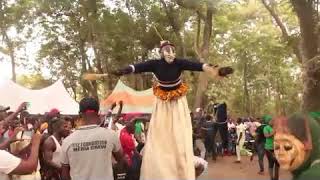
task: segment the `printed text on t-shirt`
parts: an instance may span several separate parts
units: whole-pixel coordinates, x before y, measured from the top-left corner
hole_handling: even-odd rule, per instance
[[[103,140],[105,141],[101,140],[103,141],[97,141],[85,142],[77,143],[73,143],[71,146],[74,152],[83,151],[95,150],[100,149],[106,149],[107,143],[107,141]]]

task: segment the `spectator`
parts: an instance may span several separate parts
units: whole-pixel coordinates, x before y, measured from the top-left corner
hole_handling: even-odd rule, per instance
[[[204,142],[206,151],[206,155],[205,159],[207,159],[207,156],[208,158],[210,154],[212,154],[212,158],[216,159],[215,158],[214,153],[215,155],[214,144],[214,139],[213,134],[214,136],[213,128],[214,124],[212,120],[212,116],[207,116],[207,119],[204,120],[206,120],[201,127],[202,127],[201,129],[205,131],[205,135]]]
[[[206,150],[204,143],[205,135],[204,131],[206,130],[202,129],[203,128],[202,123],[199,122],[194,129],[193,138],[194,136],[195,142],[195,148],[200,151],[200,156],[203,160],[204,158],[205,160]]]
[[[261,125],[257,127],[255,134],[255,146],[256,152],[258,156],[258,159],[260,171],[257,173],[263,175],[264,173],[264,159],[265,151],[264,147],[265,145],[266,139],[263,132],[264,128],[266,125],[267,124],[263,123],[267,121],[266,116],[264,116]],[[253,155],[251,159],[252,161],[253,157]]]
[[[3,150],[0,150],[0,158],[1,156],[0,165],[0,179],[3,180],[9,180],[9,175],[18,175],[29,174],[36,170],[37,169],[38,161],[39,144],[40,144],[41,135],[37,134],[36,134],[32,136],[31,145],[31,151],[30,155],[27,160],[24,160],[17,157]]]
[[[228,121],[228,130],[235,129],[236,128],[236,124],[235,124],[233,119],[231,118],[229,118]]]
[[[41,158],[44,162],[41,162],[41,179],[44,180],[61,180],[61,164],[62,148],[61,150],[62,139],[69,135],[69,131],[67,126],[67,122],[60,118],[55,117],[50,121],[51,125],[53,134],[45,140],[41,148],[43,157]]]
[[[145,143],[144,127],[143,120],[145,119],[140,118],[136,120],[135,125],[135,129],[134,136],[137,142],[138,142],[137,151],[140,152],[141,152],[142,148],[143,148]]]
[[[235,124],[233,128],[233,126],[231,127],[230,128],[228,132],[230,133],[228,133],[229,135],[228,134],[229,141],[228,139],[229,147],[229,151],[231,155],[235,155],[236,154],[236,150],[237,138],[236,126]]]
[[[54,108],[50,110],[48,114],[47,114],[49,119],[51,119],[55,117],[60,117],[61,113],[60,115],[60,110],[56,109],[58,108]]]
[[[251,118],[249,118],[248,127],[249,132],[252,137],[254,137],[257,129],[261,124],[258,120]]]
[[[11,145],[10,144],[16,141],[19,141],[16,137],[19,132],[23,130],[23,128],[21,127],[19,127],[15,129],[14,134],[13,136],[7,139],[3,140],[0,144],[0,150],[4,150],[9,149],[7,148]],[[1,128],[0,126],[0,131],[6,131],[5,128]],[[0,125],[1,127],[1,123]]]
[[[263,118],[265,121],[266,125],[263,130],[264,134],[265,138],[266,136],[265,147],[266,155],[268,160],[269,168],[269,175],[271,180],[278,180],[279,178],[279,164],[274,154],[274,138],[275,130],[273,130],[272,123],[272,117],[268,115],[267,115]]]
[[[112,167],[112,154],[113,154],[117,162],[123,162],[123,156],[120,143],[115,132],[105,128],[99,127],[100,122],[99,111],[99,102],[93,98],[83,98],[79,104],[79,111],[80,115],[83,120],[83,125],[78,128],[69,136],[65,139],[62,145],[62,178],[65,180],[97,180],[114,179]]]
[[[220,104],[217,104],[214,108],[214,117],[216,117],[216,121],[213,127],[213,135],[214,147],[215,145],[215,140],[218,130],[222,141],[223,153],[226,155],[228,155],[228,135],[227,114],[227,104],[224,102]],[[214,150],[213,152],[213,157],[214,161],[216,158],[216,154]]]
[[[244,124],[242,119],[240,118],[238,118],[237,123],[236,130],[237,134],[237,138],[236,149],[237,159],[236,163],[241,163],[241,152],[243,149],[244,144],[245,140],[245,134],[246,126]]]
[[[5,133],[7,132],[8,126],[4,124],[1,120],[0,123],[0,143],[2,143],[8,139],[8,138],[5,137]]]
[[[70,117],[66,117],[64,118],[66,125],[66,129],[69,134],[71,134],[74,130],[74,126],[73,119]]]
[[[135,141],[133,137],[133,135],[135,131],[135,124],[137,120],[138,119],[134,119],[127,122],[125,128],[122,129],[120,133],[120,140],[123,151],[125,155],[126,160],[129,167],[128,174],[127,174],[130,180],[137,180],[139,179],[141,163],[141,159],[140,155],[135,146]]]
[[[127,122],[125,128],[122,129],[120,133],[120,142],[125,156],[129,166],[131,166],[132,162],[132,157],[133,155],[136,150],[134,141],[133,136],[135,129],[135,120],[132,120]]]

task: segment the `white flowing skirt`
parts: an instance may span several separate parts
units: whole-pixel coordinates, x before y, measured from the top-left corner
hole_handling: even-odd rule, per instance
[[[144,150],[143,157],[140,180],[194,180],[195,178],[194,156],[192,142],[192,126],[191,119],[186,97],[184,96],[176,100],[164,101],[158,98],[156,100],[149,127],[146,143]]]

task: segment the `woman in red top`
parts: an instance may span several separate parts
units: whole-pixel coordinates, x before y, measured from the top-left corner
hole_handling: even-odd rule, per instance
[[[134,122],[131,121],[127,123],[126,127],[121,130],[120,135],[120,142],[124,153],[127,160],[129,166],[133,165],[132,164],[132,157],[134,153],[136,150],[134,141],[133,137],[134,131]]]

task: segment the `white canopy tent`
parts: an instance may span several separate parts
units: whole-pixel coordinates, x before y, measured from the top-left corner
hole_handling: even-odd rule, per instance
[[[119,80],[115,87],[113,91],[106,99],[102,100],[100,108],[101,112],[107,112],[107,111],[114,102],[118,102],[121,100],[124,104],[123,108],[122,113],[141,113],[150,114],[152,113],[155,97],[153,94],[152,88],[146,90],[140,91],[135,90],[130,87],[126,85],[120,80]],[[117,113],[119,105],[114,109],[113,113]]]
[[[61,80],[59,80],[50,86],[39,90],[32,90],[21,86],[17,84],[10,80],[6,80],[0,84],[0,105],[9,106],[14,110],[23,102],[29,102],[30,106],[28,107],[27,111],[32,114],[38,114],[38,113],[42,114],[49,111],[53,108],[56,108],[60,110],[62,114],[78,114],[78,103],[72,98],[71,98],[69,94],[65,88]]]

